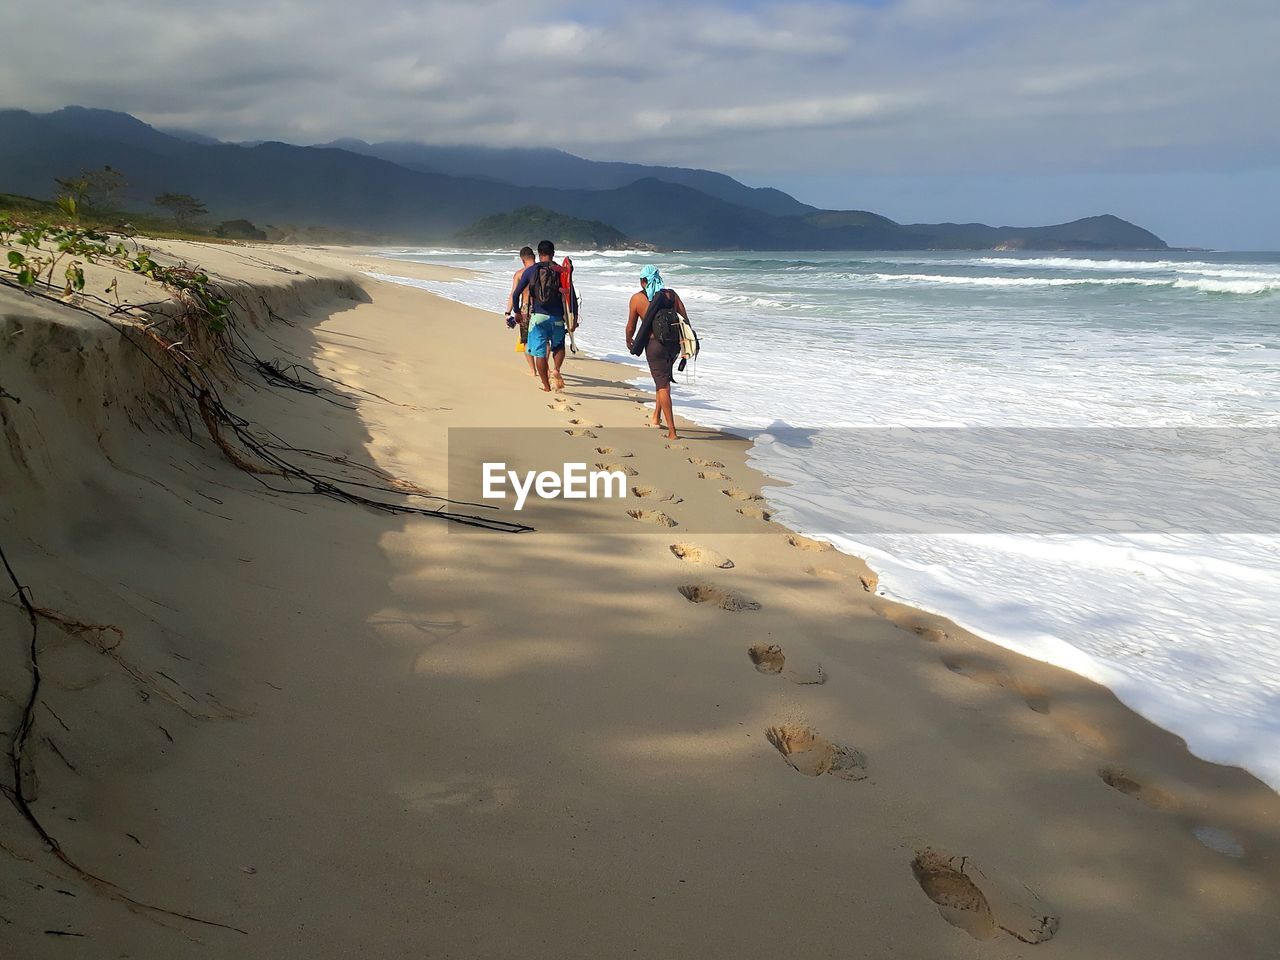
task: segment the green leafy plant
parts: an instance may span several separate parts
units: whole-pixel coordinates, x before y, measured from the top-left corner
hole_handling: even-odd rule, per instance
[[[26,255],[18,251],[9,251],[7,259],[9,268],[17,274],[18,283],[24,287],[32,287],[36,281],[37,275],[35,264],[28,262]]]
[[[9,250],[6,256],[7,267],[20,287],[32,289],[38,282],[53,288],[59,265],[63,265],[62,295],[69,298],[84,291],[86,282],[83,264],[103,262],[143,276],[160,284],[185,307],[189,315],[206,323],[209,329],[219,333],[225,330],[231,301],[218,293],[207,274],[183,264],[169,266],[158,263],[149,252],[136,246],[131,250],[122,239],[113,241],[108,235],[74,226],[58,226],[45,223],[24,223],[6,219],[0,221],[0,244],[20,246],[22,250]],[[118,305],[118,287],[114,279],[105,292],[115,293]]]

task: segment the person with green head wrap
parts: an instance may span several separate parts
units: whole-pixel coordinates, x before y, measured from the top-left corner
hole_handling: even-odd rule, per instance
[[[642,267],[638,291],[631,296],[628,307],[626,338],[628,350],[635,355],[644,354],[654,381],[656,394],[651,426],[662,428],[665,423],[668,439],[677,439],[671,396],[672,370],[679,351],[678,334],[674,344],[665,334],[671,330],[672,318],[676,315],[687,319],[686,308],[676,292],[666,288],[658,267],[652,264]],[[664,335],[655,337],[654,328],[660,328]]]

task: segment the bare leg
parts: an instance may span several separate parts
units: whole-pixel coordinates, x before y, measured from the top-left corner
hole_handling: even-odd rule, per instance
[[[561,373],[561,369],[565,356],[565,349],[562,347],[555,351],[553,357],[553,363],[554,367],[552,375],[552,380],[556,389],[563,389],[565,385]]]
[[[545,357],[537,357],[535,361],[536,371],[541,380],[541,389],[545,392],[551,392],[551,387],[548,376],[548,359]]]
[[[520,342],[524,345],[523,353],[527,363],[529,376],[537,377],[537,372],[535,359],[528,349],[528,322],[525,321],[520,323],[520,334],[521,338]]]
[[[655,408],[655,425],[661,426],[664,414],[668,431],[668,439],[677,439],[672,404],[670,386],[657,388]]]

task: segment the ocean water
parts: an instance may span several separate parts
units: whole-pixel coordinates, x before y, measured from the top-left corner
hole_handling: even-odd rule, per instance
[[[1136,711],[1184,738],[1193,752],[1212,761],[1241,765],[1280,791],[1280,531],[1272,518],[1228,498],[1230,521],[1193,522],[1200,503],[1209,507],[1217,481],[1271,493],[1275,445],[1250,446],[1280,426],[1280,254],[1182,254],[1050,255],[933,253],[673,253],[657,255],[611,252],[574,254],[584,311],[579,343],[589,354],[637,365],[638,385],[648,384],[645,368],[624,351],[625,304],[643,263],[652,258],[685,301],[704,344],[696,370],[675,390],[676,410],[702,423],[753,437],[754,465],[789,485],[764,490],[782,522],[867,558],[880,573],[883,593],[946,616],[997,643],[1103,683]],[[1043,522],[1037,528],[1007,522],[997,505],[951,531],[934,517],[932,496],[912,496],[900,449],[872,453],[863,441],[887,427],[940,428],[970,441],[969,466],[1011,429],[1050,428],[1115,447],[1112,437],[1150,436],[1158,452],[1168,436],[1213,434],[1200,484],[1180,493],[1159,454],[1125,462],[1125,482],[1148,497],[1148,515],[1113,532],[1060,512],[1052,480],[1027,487],[1018,512]],[[439,249],[398,249],[391,257],[472,267],[481,277],[456,283],[408,282],[495,313],[501,308],[516,262],[510,255]],[[919,471],[947,478],[955,451],[931,451]],[[917,526],[868,522],[884,515],[923,518]],[[1051,452],[1038,459],[1042,475],[1057,469]],[[1178,506],[1180,522],[1165,522],[1162,506]],[[1082,485],[1078,472],[1061,483]]]

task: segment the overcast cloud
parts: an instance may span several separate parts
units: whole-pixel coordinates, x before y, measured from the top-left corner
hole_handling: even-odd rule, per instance
[[[47,111],[70,103],[126,110],[160,127],[183,127],[234,140],[268,138],[308,144],[342,136],[452,143],[558,146],[586,156],[713,167],[751,182],[781,185],[810,203],[871,208],[899,219],[980,219],[1031,223],[1109,210],[1139,220],[1176,242],[1280,248],[1280,132],[1274,100],[1280,84],[1280,4],[1274,0],[873,0],[866,2],[539,3],[395,1],[358,5],[332,0],[221,0],[199,5],[148,0],[62,0],[55,21],[8,19],[0,40],[0,97],[10,106]],[[549,125],[540,97],[551,99],[558,122]]]

